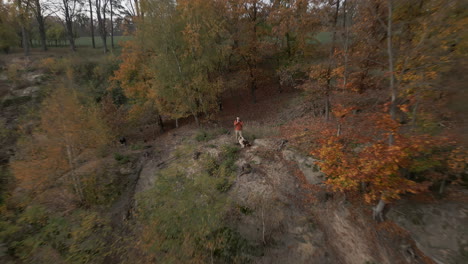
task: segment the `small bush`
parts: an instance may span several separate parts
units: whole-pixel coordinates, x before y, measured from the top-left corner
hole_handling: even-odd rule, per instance
[[[131,150],[140,150],[144,148],[145,147],[141,144],[138,143],[136,144],[131,145]]]
[[[242,237],[239,232],[228,227],[223,227],[216,231],[213,235],[220,242],[214,251],[214,256],[218,259],[224,263],[250,263],[252,260],[252,256],[262,256],[262,249],[259,247],[253,246],[249,241]]]
[[[0,205],[2,205],[6,197],[8,187],[13,178],[11,173],[7,167],[5,166],[0,166]]]
[[[208,141],[214,138],[212,135],[203,130],[200,130],[195,136],[195,140],[199,141],[197,142]]]
[[[213,157],[209,156],[204,160],[203,165],[203,167],[206,172],[211,176],[216,176],[218,172],[219,168],[219,166],[218,161]]]
[[[239,209],[240,213],[242,213],[244,215],[251,215],[254,211],[254,210],[246,206],[238,205],[237,208]]]
[[[20,71],[20,66],[14,63],[7,66],[7,76],[9,81],[16,84],[20,81],[21,74]]]
[[[107,205],[113,202],[120,195],[123,188],[122,183],[118,182],[118,177],[115,177],[115,174],[110,173],[109,174],[107,170],[95,173],[82,177],[84,198],[86,204],[91,205]]]
[[[51,57],[43,59],[40,63],[40,67],[44,69],[48,73],[56,75],[62,73],[63,73],[64,69],[63,64],[62,62],[54,58]]]
[[[233,182],[228,180],[227,178],[224,178],[220,181],[222,182],[217,183],[216,188],[216,189],[222,193],[229,191],[229,190],[233,184]]]
[[[130,162],[130,156],[128,155],[123,155],[119,153],[115,153],[114,155],[114,159],[120,164],[122,165],[127,163]]]
[[[222,148],[223,151],[221,155],[221,159],[222,161],[220,165],[220,171],[222,176],[226,176],[227,177],[229,176],[236,171],[236,168],[235,163],[238,157],[239,148],[237,146],[225,145]]]
[[[12,106],[21,105],[28,102],[32,100],[32,97],[30,96],[19,96],[17,97],[9,98],[3,101],[2,106],[3,107],[7,107]]]
[[[196,148],[192,145],[188,144],[182,144],[184,145],[179,145],[175,151],[174,150],[174,154],[175,158],[183,158],[188,157],[192,155],[195,149]]]

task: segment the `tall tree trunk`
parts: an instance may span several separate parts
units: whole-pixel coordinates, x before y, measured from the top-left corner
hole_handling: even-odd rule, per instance
[[[135,8],[135,10],[137,17],[141,17],[142,15],[142,13],[140,12],[140,8],[139,1],[138,0],[134,0]]]
[[[282,86],[281,73],[282,72],[278,71],[280,68],[280,62],[279,58],[276,59],[277,65],[277,69],[278,67],[277,73],[278,88],[278,92],[281,93],[282,93],[282,88],[283,88]]]
[[[390,115],[392,120],[396,120],[396,104],[397,90],[395,85],[394,68],[393,62],[394,62],[393,54],[392,39],[392,0],[388,0],[388,10],[387,33],[387,48],[389,68],[390,80],[391,103],[390,108]],[[394,136],[392,132],[389,137],[389,145],[394,145]]]
[[[73,29],[73,25],[70,17],[66,22],[67,35],[69,42],[71,50],[74,52],[76,51],[75,41],[74,40]]]
[[[29,32],[27,31],[26,27],[27,23],[25,14],[27,14],[29,8],[28,4],[29,2],[28,1],[25,7],[22,3],[21,0],[17,0],[17,5],[20,13],[19,16],[20,25],[21,29],[21,33],[22,37],[21,42],[24,53],[25,56],[29,56],[30,52]]]
[[[31,55],[30,54],[29,34],[24,25],[21,25],[22,41],[22,46],[24,51],[24,55],[27,56]]]
[[[38,25],[39,34],[40,36],[41,48],[43,51],[47,51],[46,35],[46,31],[44,22],[44,18],[43,16],[41,7],[40,2],[39,0],[35,0],[35,15]]]
[[[344,0],[343,5],[343,18],[344,38],[344,63],[343,82],[343,88],[346,89],[347,84],[348,58],[349,38],[349,27],[347,19],[348,19],[347,14],[346,5],[348,0]]]
[[[107,0],[97,0],[95,1],[96,7],[96,12],[99,26],[99,30],[100,34],[103,44],[103,52],[107,54],[108,49],[107,48],[107,38],[106,34],[107,34],[105,22],[106,23],[105,11],[106,9]],[[104,1],[104,5],[103,6],[102,1]]]
[[[414,129],[416,127],[417,117],[417,113],[419,101],[417,99],[413,109],[412,114],[411,127]]]
[[[68,38],[71,50],[75,53],[76,49],[73,32],[73,27],[72,14],[70,14],[70,10],[69,1],[67,0],[62,0],[64,5],[65,17],[65,25],[67,33],[67,38]]]
[[[256,81],[255,77],[253,73],[253,71],[251,68],[250,72],[250,76],[251,78],[250,83],[250,87],[252,102],[253,103],[255,104],[257,101],[256,97],[255,92],[257,88],[256,85]]]
[[[103,52],[106,53],[108,52],[107,43],[107,33],[106,16],[106,10],[107,4],[106,1],[104,6],[103,7],[102,13],[103,21],[102,26],[103,33],[102,31],[103,48]]]
[[[164,126],[163,121],[161,115],[158,114],[158,124],[160,128],[161,132],[164,132]]]
[[[114,0],[110,0],[110,19],[111,35],[111,50],[113,53],[114,49],[114,30],[113,25],[114,27],[113,22],[113,5],[112,1]]]
[[[373,208],[373,216],[374,220],[378,220],[382,221],[384,220],[383,215],[383,211],[385,207],[386,204],[384,200],[381,198],[375,208]]]
[[[394,78],[393,54],[392,43],[392,0],[387,0],[388,4],[388,9],[387,32],[387,48],[389,68],[390,78],[391,103],[390,108],[390,115],[393,120],[397,119],[396,118],[396,99],[397,93]],[[374,219],[377,219],[377,216],[383,222],[383,211],[385,207],[384,194],[382,194],[378,204],[374,209]],[[393,133],[389,134],[389,146],[394,145],[395,141]]]
[[[326,98],[325,99],[325,119],[328,121],[330,117],[330,110],[331,106],[330,105],[331,75],[333,60],[336,38],[336,31],[338,20],[338,16],[340,4],[340,0],[336,0],[336,8],[334,18],[333,26],[332,41],[329,53],[329,61],[327,71],[327,82],[325,94]]]
[[[90,9],[90,27],[92,42],[92,47],[95,48],[96,48],[95,44],[94,29],[93,13],[92,9],[93,5],[92,7],[92,1],[90,0],[88,0]]]
[[[192,112],[192,114],[196,123],[197,127],[200,127],[200,124],[199,119],[196,113],[194,112]]]

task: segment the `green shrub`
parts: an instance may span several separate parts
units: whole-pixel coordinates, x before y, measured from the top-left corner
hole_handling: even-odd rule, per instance
[[[230,190],[230,189],[233,184],[233,182],[226,178],[222,178],[220,182],[216,184],[216,189],[222,193],[224,193]]]
[[[21,80],[21,74],[20,67],[18,64],[12,63],[7,66],[7,72],[6,70],[8,80],[13,83],[16,84]]]
[[[223,225],[224,213],[228,204],[226,195],[219,192],[216,188],[219,179],[205,174],[197,175],[187,178],[183,171],[175,167],[169,167],[160,171],[157,176],[157,180],[153,188],[143,193],[138,196],[139,212],[138,214],[146,227],[146,236],[160,239],[148,241],[151,246],[151,252],[160,256],[160,263],[189,263],[194,259],[203,259],[208,260],[210,255],[210,246],[219,242],[209,235]]]
[[[7,166],[0,166],[0,207],[3,203],[7,192],[7,189],[9,185],[13,178],[13,177],[9,170]]]
[[[122,165],[127,163],[131,161],[129,155],[123,155],[119,153],[115,153],[114,155],[114,159],[120,164]]]
[[[246,206],[239,205],[237,206],[240,212],[245,215],[251,215],[254,211],[254,210]]]
[[[99,173],[95,173],[82,177],[83,191],[84,200],[87,205],[107,205],[111,203],[120,196],[123,188],[122,184],[116,180],[120,179],[113,174],[105,171]]]
[[[212,236],[216,237],[220,242],[214,251],[214,256],[223,263],[248,263],[252,261],[252,256],[262,256],[262,248],[254,246],[241,236],[239,232],[228,227],[222,227],[214,232]]]
[[[140,150],[144,148],[144,146],[142,144],[138,143],[136,144],[134,144],[130,146],[130,149],[133,150]]]
[[[32,97],[30,96],[19,96],[17,97],[9,98],[3,101],[2,106],[3,107],[5,108],[11,106],[16,106],[24,104],[32,100]]]
[[[229,174],[236,172],[237,167],[236,169],[235,163],[238,157],[239,149],[237,146],[225,145],[222,148],[220,169],[222,173],[220,173],[224,176],[230,176]]]
[[[214,138],[214,136],[206,131],[204,130],[199,130],[195,136],[195,140],[199,141],[197,142],[208,141]]]

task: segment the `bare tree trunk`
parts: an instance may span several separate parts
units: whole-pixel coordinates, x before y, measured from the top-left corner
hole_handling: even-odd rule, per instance
[[[343,88],[346,89],[347,83],[347,78],[348,62],[348,58],[349,38],[349,33],[347,17],[347,12],[346,8],[347,0],[344,0],[343,5],[343,18],[344,38],[345,39],[344,44],[344,63],[343,82]]]
[[[94,31],[94,26],[93,15],[92,6],[93,8],[92,2],[91,0],[87,0],[89,1],[90,13],[90,27],[92,42],[92,47],[95,48],[96,48],[95,42]]]
[[[44,18],[43,16],[41,7],[40,2],[39,0],[35,0],[35,16],[38,23],[38,28],[40,36],[41,48],[43,51],[47,51],[46,34],[45,26],[44,22]]]
[[[338,15],[339,11],[340,1],[336,1],[336,8],[334,18],[332,41],[329,53],[329,62],[327,70],[327,81],[326,90],[325,95],[326,93],[325,112],[325,119],[328,121],[330,117],[330,101],[331,79],[331,75],[333,60],[336,38],[336,31],[338,20]]]
[[[397,119],[396,118],[396,99],[397,93],[395,85],[394,76],[393,56],[392,41],[392,0],[388,0],[388,9],[387,32],[387,49],[389,65],[390,77],[391,104],[390,109],[390,115],[393,120]],[[376,218],[379,217],[380,221],[383,221],[383,211],[385,207],[385,202],[383,199],[384,194],[382,194],[378,204],[374,209],[374,219],[378,219]],[[394,145],[395,141],[393,133],[391,133],[389,137],[389,146]]]
[[[113,20],[113,5],[112,1],[114,0],[110,0],[110,18],[111,34],[111,52],[115,51],[114,50],[114,37]]]
[[[412,126],[413,130],[416,126],[417,118],[417,113],[418,105],[419,101],[417,99],[416,102],[412,112],[411,128]]]
[[[103,44],[103,52],[107,54],[108,49],[107,48],[107,37],[106,24],[105,26],[106,21],[105,10],[106,10],[107,0],[96,0],[95,3],[97,17],[99,26],[99,30],[100,34]]]
[[[134,0],[136,14],[139,18],[140,17],[142,16],[142,12],[140,10],[140,5],[138,1],[139,0]]]
[[[27,56],[31,55],[30,54],[29,36],[29,34],[24,25],[21,25],[22,41],[22,46],[24,51],[24,55]]]
[[[179,128],[179,125],[178,118],[175,119],[175,124],[176,128]]]
[[[164,126],[163,121],[161,115],[158,114],[158,124],[160,128],[161,132],[165,131],[164,130]]]
[[[30,52],[29,33],[26,28],[27,23],[25,14],[27,14],[29,8],[28,3],[30,2],[26,2],[26,7],[22,4],[21,0],[17,0],[17,6],[19,10],[20,14],[19,15],[19,20],[21,29],[21,33],[22,37],[21,42],[25,56],[29,56]]]
[[[445,177],[443,178],[441,184],[439,188],[439,194],[442,195],[444,191],[446,183],[446,180],[447,176],[443,176]]]
[[[395,84],[394,75],[393,55],[392,40],[392,0],[388,0],[388,10],[387,33],[387,48],[389,68],[390,78],[391,103],[390,108],[390,115],[393,121],[396,119],[396,102],[397,92]],[[394,136],[392,132],[389,137],[389,145],[394,145]]]
[[[254,103],[254,105],[257,101],[256,97],[255,92],[257,88],[256,86],[256,82],[255,78],[251,72],[250,90],[251,92],[252,103]]]
[[[281,93],[282,93],[282,86],[281,73],[282,72],[278,71],[277,72],[278,89],[278,92]],[[280,69],[280,61],[278,57],[277,59],[277,66],[278,70]]]
[[[72,18],[73,20],[72,14],[69,12],[71,11],[70,9],[71,7],[69,6],[70,2],[69,0],[62,0],[63,4],[64,4],[63,8],[64,8],[65,21],[65,25],[70,46],[71,49],[74,53],[76,50],[76,48],[74,40],[73,27],[73,23]],[[76,4],[76,2],[73,3]]]
[[[72,26],[72,22],[71,19],[69,19],[66,21],[67,35],[69,42],[71,50],[74,52],[76,51],[76,48],[74,38]]]
[[[376,207],[374,208],[373,209],[373,216],[374,220],[378,220],[382,221],[384,220],[383,215],[383,211],[385,207],[385,201],[381,198],[378,203]]]
[[[192,112],[192,114],[196,123],[197,127],[200,127],[200,124],[199,119],[196,113],[194,112]]]
[[[328,122],[330,114],[330,112],[329,114],[330,110],[330,97],[329,93],[328,88],[327,88],[325,102],[325,118]],[[327,87],[328,85],[329,85],[328,83]]]

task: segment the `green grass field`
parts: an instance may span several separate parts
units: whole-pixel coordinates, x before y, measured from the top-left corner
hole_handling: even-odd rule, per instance
[[[91,47],[92,45],[92,38],[90,37],[80,37],[75,40],[75,44],[78,46],[87,46]],[[120,42],[128,40],[132,38],[131,36],[115,36],[114,39],[114,44],[117,48],[119,43]],[[100,36],[95,36],[95,41],[96,47],[102,47],[102,40]],[[111,42],[111,38],[109,37],[108,36],[107,41],[108,46],[109,46]]]

